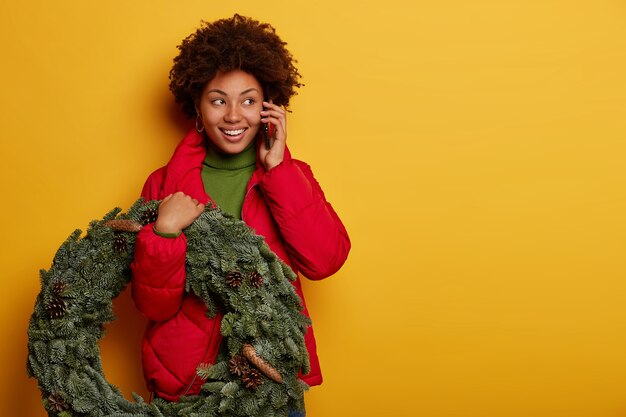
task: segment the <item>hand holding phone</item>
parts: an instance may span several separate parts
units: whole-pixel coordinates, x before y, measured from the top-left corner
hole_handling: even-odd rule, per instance
[[[263,110],[261,114],[262,131],[260,140],[264,142],[259,148],[259,158],[263,165],[268,170],[279,164],[283,161],[284,157],[286,142],[286,111],[281,107],[273,103],[271,99],[263,102]]]

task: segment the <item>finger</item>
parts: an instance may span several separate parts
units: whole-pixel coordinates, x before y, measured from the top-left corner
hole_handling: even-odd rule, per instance
[[[275,124],[279,123],[285,127],[286,125],[286,118],[282,116],[268,113],[269,114],[262,115],[261,122],[266,123],[270,123]]]
[[[270,100],[271,101],[265,101],[263,102],[263,106],[267,108],[278,112],[282,114],[286,114],[286,111],[280,106],[273,104],[274,103]]]
[[[205,204],[199,203],[197,207],[199,212],[203,212],[205,208]]]
[[[274,131],[272,135],[273,139],[282,139],[285,135],[285,127],[282,121],[278,119],[274,118],[268,118],[265,120],[262,119],[264,123],[271,123],[274,127]]]
[[[278,119],[283,126],[283,128],[286,132],[286,113],[284,109],[280,107],[273,105],[272,109],[265,109],[262,113],[261,111],[261,116],[265,118],[261,120],[267,123],[269,118],[274,118]]]
[[[281,121],[286,119],[285,114],[272,110],[265,110],[261,112],[262,119],[263,118],[275,118],[281,120]]]
[[[269,118],[268,122],[273,124],[272,125],[276,128],[274,128],[274,135],[273,133],[274,138],[285,138],[287,129],[286,128],[286,121],[283,119]]]
[[[170,200],[172,198],[173,194],[170,194],[166,196],[161,202],[161,204],[166,202]]]
[[[197,199],[193,198],[190,200],[197,206],[199,204]]]
[[[263,116],[270,116],[278,118],[286,118],[286,112],[281,108],[276,106],[270,107],[265,107],[265,105],[262,109],[261,114]]]
[[[278,124],[282,125],[282,123],[280,120],[280,119],[272,117],[265,117],[261,119],[262,124],[263,123],[270,123],[276,126],[280,125]]]

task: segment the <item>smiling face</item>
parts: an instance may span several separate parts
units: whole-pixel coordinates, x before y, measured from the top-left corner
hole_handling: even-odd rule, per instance
[[[254,76],[241,70],[235,70],[227,72],[218,72],[212,80],[205,86],[197,106],[198,113],[201,117],[206,133],[213,144],[221,151],[228,154],[236,154],[242,152],[255,138],[261,124],[261,116],[263,96],[262,87]]]

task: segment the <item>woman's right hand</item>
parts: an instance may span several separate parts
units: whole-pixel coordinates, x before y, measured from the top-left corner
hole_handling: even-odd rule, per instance
[[[178,233],[193,223],[194,220],[198,218],[206,206],[200,203],[195,199],[179,191],[164,198],[159,206],[158,213],[158,217],[154,227],[158,231],[162,233]]]

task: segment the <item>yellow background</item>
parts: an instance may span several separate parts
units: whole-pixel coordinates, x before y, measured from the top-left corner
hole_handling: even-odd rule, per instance
[[[2,194],[0,416],[44,416],[36,383],[25,376],[26,328],[39,287],[38,269],[49,267],[53,254],[69,233],[117,206],[126,208],[135,200],[148,173],[164,163],[187,128],[168,91],[168,72],[179,42],[198,27],[200,19],[211,20],[237,12],[273,23],[299,62],[306,86],[293,101],[287,139],[294,154],[312,165],[319,181],[350,232],[354,247],[344,268],[328,281],[305,283],[326,381],[307,394],[308,416],[414,416],[443,417],[582,416],[595,417],[626,416],[626,221],[626,168],[626,1],[527,0],[357,1],[35,1],[0,1],[1,117],[0,173]],[[102,342],[106,376],[129,396],[133,390],[145,395],[139,362],[139,346],[143,325],[125,292],[115,304],[118,318]]]

